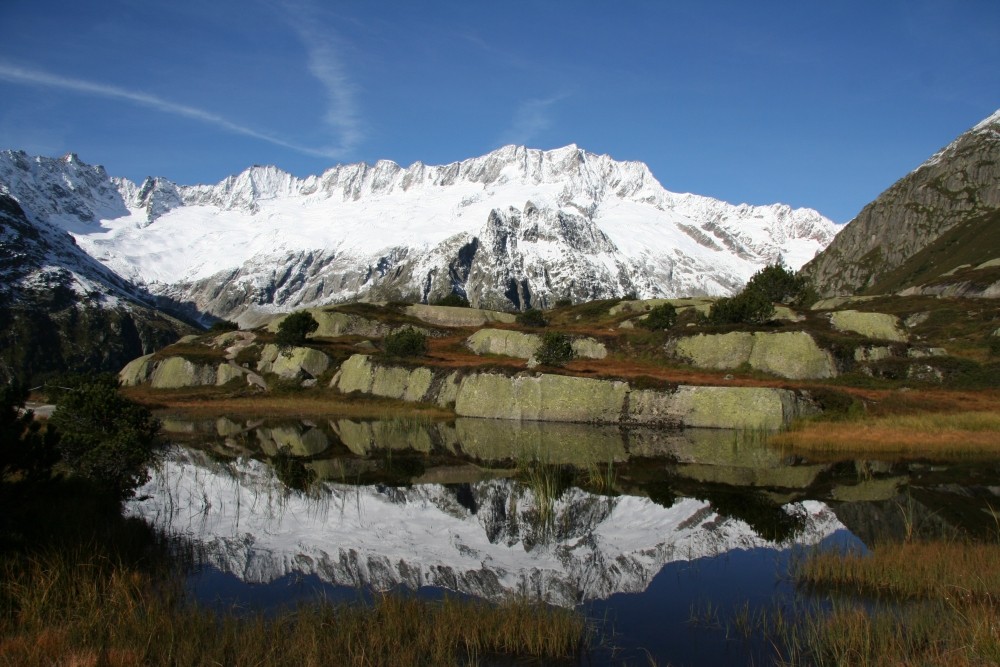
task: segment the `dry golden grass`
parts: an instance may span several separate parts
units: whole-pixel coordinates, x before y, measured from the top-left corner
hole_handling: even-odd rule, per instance
[[[448,419],[454,416],[452,412],[443,408],[376,397],[360,397],[340,394],[331,390],[320,389],[306,390],[288,394],[257,394],[241,396],[199,388],[180,390],[155,390],[145,387],[130,387],[122,390],[129,398],[159,413],[197,417],[224,415],[258,417],[309,417],[384,418],[389,414],[396,416],[417,416],[429,419]]]
[[[304,605],[268,618],[260,614],[218,614],[187,603],[179,586],[84,553],[69,554],[52,552],[23,563],[9,563],[0,573],[0,664],[33,666],[232,665],[448,665],[473,663],[490,656],[506,656],[505,664],[530,657],[545,664],[577,656],[587,642],[587,625],[580,613],[516,599],[499,605],[450,599],[434,602],[399,596],[384,596],[370,605]]]
[[[806,422],[787,432],[774,435],[768,440],[771,444],[797,452],[820,453],[847,453],[899,455],[924,455],[970,453],[987,454],[1000,453],[1000,412],[987,411],[975,412],[930,412],[876,417],[857,422]]]
[[[763,621],[764,629],[776,637],[775,646],[780,646],[784,664],[884,666],[907,665],[943,665],[966,666],[997,665],[1000,661],[1000,572],[994,566],[1000,556],[1000,545],[934,541],[878,545],[867,555],[816,552],[796,567],[796,582],[833,595],[832,608],[811,610],[790,619],[780,611]]]

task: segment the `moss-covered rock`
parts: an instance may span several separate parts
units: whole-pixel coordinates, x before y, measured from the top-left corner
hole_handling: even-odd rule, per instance
[[[620,420],[628,386],[625,382],[552,375],[522,376],[510,377],[488,373],[468,375],[461,382],[455,406],[456,413],[461,416],[506,419],[575,422],[616,422]]]
[[[150,387],[166,389],[189,387],[216,384],[217,372],[215,365],[208,365],[196,364],[181,357],[168,357],[157,362],[150,376]]]
[[[215,385],[222,386],[236,379],[242,379],[245,375],[247,371],[237,366],[227,363],[218,365]]]
[[[871,339],[899,342],[908,342],[908,336],[901,328],[899,319],[894,315],[879,313],[864,312],[852,310],[833,311],[830,315],[830,320],[833,327],[841,331],[857,333]]]
[[[443,406],[453,402],[457,392],[455,373],[435,373],[432,369],[424,367],[410,368],[376,363],[369,355],[353,355],[344,362],[331,381],[330,386],[344,393],[359,392],[413,402],[423,401],[436,403]]]
[[[537,334],[530,334],[516,331],[485,328],[476,332],[466,340],[466,346],[476,354],[492,354],[527,359],[533,356],[541,344],[541,336]]]
[[[525,359],[531,359],[542,344],[542,335],[525,333],[516,331],[486,328],[476,332],[466,340],[466,346],[476,354],[493,354]],[[596,339],[585,337],[573,339],[571,345],[576,356],[581,358],[602,359],[607,356],[607,349],[605,345]]]
[[[129,362],[119,373],[119,380],[123,386],[138,386],[146,383],[149,381],[155,366],[153,359],[153,354],[143,356],[139,357]]]
[[[436,326],[455,327],[480,327],[490,323],[495,322],[511,324],[515,322],[515,315],[508,313],[480,309],[417,304],[407,307],[406,314]]]
[[[286,379],[293,379],[305,376],[314,378],[320,375],[329,368],[330,360],[326,354],[312,348],[304,347],[294,347],[282,348],[273,344],[264,346],[257,368],[260,373],[272,373]]]
[[[668,346],[668,352],[699,368],[723,369],[735,369],[745,364],[754,369],[793,379],[817,379],[834,377],[838,374],[832,355],[819,347],[808,333],[804,332],[734,332],[725,334],[703,334],[675,339]]]

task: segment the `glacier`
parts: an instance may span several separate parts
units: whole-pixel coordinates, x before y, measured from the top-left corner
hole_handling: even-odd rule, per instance
[[[622,162],[572,146],[547,151],[508,145],[483,156],[437,167],[417,163],[405,168],[390,161],[341,165],[302,179],[272,166],[254,166],[215,185],[180,186],[164,178],[149,178],[138,184],[82,162],[75,154],[59,158],[32,157],[18,151],[0,151],[0,188],[20,203],[31,219],[65,229],[92,258],[147,292],[188,308],[189,315],[223,317],[250,324],[271,313],[352,300],[399,300],[431,302],[450,293],[463,294],[474,306],[504,309],[551,306],[560,298],[575,301],[616,297],[632,292],[641,298],[732,294],[757,270],[780,259],[795,270],[831,242],[837,226],[814,210],[778,204],[766,206],[734,205],[707,197],[667,192],[642,162]]]

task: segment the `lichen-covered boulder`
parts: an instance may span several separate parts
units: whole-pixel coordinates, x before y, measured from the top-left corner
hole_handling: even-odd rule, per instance
[[[817,379],[834,377],[838,374],[832,355],[819,347],[807,332],[780,332],[776,333],[760,332],[733,332],[725,334],[703,334],[675,339],[668,346],[668,351],[698,368],[725,369],[736,369],[746,363],[752,368],[790,379]]]
[[[515,315],[508,313],[480,309],[444,306],[436,306],[420,304],[414,304],[406,308],[406,314],[436,326],[455,327],[480,327],[493,322],[497,322],[510,324],[515,322]]]
[[[865,346],[854,349],[854,359],[858,362],[874,362],[893,357],[893,351],[891,347],[885,346]]]
[[[818,379],[831,378],[837,375],[836,365],[830,352],[820,348],[807,332],[780,332],[778,333],[754,333],[753,346],[748,362],[751,368],[790,379]]]
[[[485,328],[476,332],[466,340],[466,346],[476,354],[493,354],[525,359],[531,359],[540,347],[542,340],[541,335],[508,330]],[[585,337],[572,339],[571,344],[575,355],[580,358],[601,359],[607,357],[607,349],[605,345],[596,339]]]
[[[841,331],[857,333],[871,339],[898,342],[908,342],[908,336],[901,328],[899,319],[894,315],[879,313],[864,312],[852,310],[843,310],[830,313],[830,320],[833,327]]]
[[[217,377],[216,366],[210,365],[196,364],[182,357],[169,357],[156,363],[149,380],[151,387],[165,389],[189,387],[215,384]]]
[[[624,382],[554,375],[522,376],[510,377],[488,373],[469,375],[462,379],[455,405],[456,414],[460,416],[504,419],[576,422],[615,422],[620,421],[624,402],[629,386]]]
[[[221,386],[226,384],[235,379],[242,379],[247,371],[237,366],[227,363],[223,363],[218,366],[216,374],[216,385]]]
[[[148,382],[155,366],[153,359],[153,355],[149,354],[135,359],[126,364],[119,373],[119,381],[124,386],[138,386]]]
[[[466,346],[476,354],[492,354],[527,359],[533,356],[541,344],[541,336],[517,331],[485,328],[474,333],[466,341]]]
[[[720,369],[734,369],[748,362],[754,343],[753,334],[748,332],[734,332],[725,334],[703,334],[675,339],[670,346],[674,355],[699,368]]]
[[[684,426],[697,427],[747,429],[780,429],[802,414],[803,410],[795,394],[788,390],[753,387],[723,387],[683,386],[678,389],[676,397],[678,410],[682,411]]]
[[[344,393],[358,392],[413,402],[425,401],[444,406],[454,401],[457,394],[457,373],[436,372],[426,367],[410,368],[376,363],[369,355],[353,355],[342,364],[329,385]]]
[[[272,373],[286,379],[294,379],[304,376],[314,378],[319,376],[329,368],[330,360],[326,354],[312,348],[304,347],[290,347],[282,349],[275,345],[269,344],[262,350],[260,360],[257,367],[259,372],[266,373]]]

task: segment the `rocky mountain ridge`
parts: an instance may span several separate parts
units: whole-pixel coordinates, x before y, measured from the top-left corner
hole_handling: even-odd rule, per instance
[[[1000,258],[1000,114],[999,110],[950,143],[893,185],[867,206],[844,228],[827,248],[802,268],[822,296],[845,294],[872,294],[901,291],[974,296],[1000,296],[1000,275],[958,276],[951,272],[974,272],[994,268],[991,262]],[[964,277],[966,285],[959,290],[935,289],[935,283],[961,283]]]
[[[355,299],[428,301],[456,292],[478,305],[502,309],[552,305],[557,299],[586,300],[634,292],[641,296],[732,293],[759,267],[780,257],[795,267],[833,239],[834,225],[814,211],[783,206],[735,206],[702,196],[666,192],[642,162],[620,162],[570,146],[547,152],[510,145],[484,156],[443,166],[415,164],[405,168],[388,161],[337,166],[317,176],[299,178],[273,167],[254,167],[214,185],[182,186],[158,177],[139,184],[108,176],[102,168],[85,166],[75,155],[59,159],[33,158],[18,152],[0,152],[0,186],[21,203],[31,219],[56,224],[73,234],[81,248],[119,275],[177,304],[187,304],[188,314],[224,317],[250,323],[260,316],[307,306]]]

